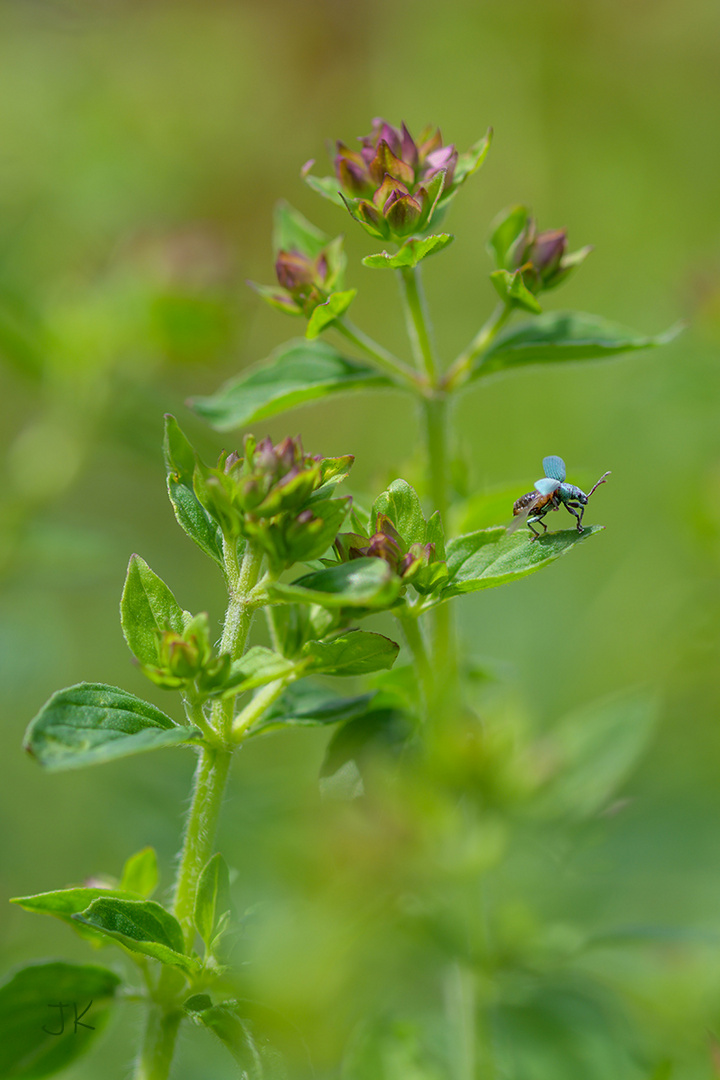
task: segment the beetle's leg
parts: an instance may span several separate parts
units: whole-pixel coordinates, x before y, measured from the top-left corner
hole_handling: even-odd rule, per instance
[[[585,507],[578,504],[564,503],[567,509],[577,520],[577,529],[579,533],[583,533],[582,519]]]
[[[547,533],[547,527],[545,523],[542,518],[534,518],[532,524],[529,519],[527,523],[533,534],[533,541],[540,538],[541,534],[535,531],[533,527],[533,523],[541,525],[545,533]]]

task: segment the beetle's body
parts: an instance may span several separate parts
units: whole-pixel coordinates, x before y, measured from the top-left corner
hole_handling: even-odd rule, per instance
[[[564,461],[556,456],[548,456],[542,460],[545,476],[536,482],[535,490],[525,494],[516,501],[513,508],[514,516],[525,515],[528,526],[533,534],[533,541],[542,535],[533,528],[533,524],[540,524],[546,534],[548,528],[542,519],[548,512],[558,510],[561,504],[576,518],[578,532],[583,533],[582,519],[584,511],[590,497],[599,485],[605,482],[609,472],[605,473],[587,495],[578,487],[565,481],[566,471]]]

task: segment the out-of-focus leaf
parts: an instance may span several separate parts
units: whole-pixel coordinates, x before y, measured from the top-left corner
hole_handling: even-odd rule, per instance
[[[184,627],[183,612],[170,589],[150,568],[140,556],[135,554],[130,559],[121,601],[121,621],[124,637],[132,653],[142,665],[157,666],[160,662],[159,644],[162,634],[166,629],[182,635]]]
[[[356,288],[333,293],[326,301],[315,308],[308,322],[306,333],[306,338],[310,340],[317,338],[322,332],[344,314],[357,294]]]
[[[395,754],[405,745],[412,734],[413,728],[407,716],[400,711],[390,708],[370,710],[364,714],[345,723],[335,731],[328,745],[320,773],[321,778],[331,777],[350,761],[356,762],[362,775],[362,764],[367,758],[379,753]]]
[[[250,730],[249,735],[260,734],[287,726],[319,726],[339,723],[364,715],[376,694],[367,693],[350,697],[338,697],[330,690],[324,687],[314,685],[311,681],[302,681],[288,687],[274,705]]]
[[[218,852],[212,856],[201,873],[197,886],[194,909],[194,925],[209,950],[219,929],[222,917],[233,910],[233,905],[230,890],[229,869],[222,855]]]
[[[285,345],[270,358],[270,362],[242,374],[229,382],[214,395],[192,400],[192,407],[219,430],[228,430],[250,424],[311,401],[353,390],[395,386],[393,382],[375,369],[345,358],[338,351],[322,341],[295,340]]]
[[[534,363],[551,363],[608,358],[623,353],[655,347],[668,343],[681,331],[682,326],[676,326],[662,334],[654,336],[642,336],[598,316],[575,312],[550,312],[503,332],[479,359],[471,377],[478,378],[516,367]]]
[[[154,706],[117,687],[94,683],[81,683],[55,693],[30,723],[23,746],[43,767],[54,771],[81,767],[163,747],[180,745],[201,738],[201,733],[196,727],[176,726],[171,719]]]
[[[310,668],[313,672],[339,676],[355,676],[390,669],[394,663],[399,651],[399,645],[381,634],[359,630],[351,630],[324,641],[310,641],[303,648],[302,655],[310,660]]]
[[[157,857],[154,848],[149,846],[142,849],[133,855],[126,861],[121,877],[120,888],[139,895],[144,898],[149,898],[156,889],[158,884],[158,872]]]
[[[0,1075],[5,1080],[39,1080],[63,1070],[87,1050],[107,1021],[109,1009],[120,985],[120,979],[115,973],[103,967],[59,962],[42,962],[21,968],[0,986]],[[63,1018],[58,1004],[65,1003]],[[77,1013],[73,1012],[72,1003],[76,1005]]]
[[[150,900],[125,900],[103,897],[93,901],[83,912],[75,914],[73,918],[116,941],[129,951],[156,959],[165,964],[179,967],[189,973],[199,969],[199,960],[184,954],[184,945],[182,929],[176,918],[159,904]]]
[[[440,233],[422,239],[412,238],[404,243],[400,249],[394,254],[383,252],[367,256],[362,261],[364,265],[370,268],[381,268],[398,269],[406,267],[412,268],[424,259],[433,254],[441,251],[454,241],[454,236],[450,234]]]
[[[549,745],[556,764],[555,774],[541,796],[542,808],[548,812],[563,816],[586,817],[597,813],[609,803],[635,766],[649,744],[658,717],[658,704],[653,696],[637,691],[595,702],[572,713],[559,722],[550,735]]]
[[[288,1080],[288,1074],[281,1053],[254,1035],[252,1022],[245,1015],[246,1007],[242,1001],[230,1000],[204,1009],[189,1010],[189,1014],[194,1022],[212,1031],[225,1045],[239,1066],[243,1080]]]
[[[442,599],[508,583],[524,577],[544,567],[589,537],[603,530],[604,526],[586,526],[582,535],[573,529],[550,533],[534,542],[527,536],[516,533],[508,535],[502,527],[483,530],[450,540],[447,549],[447,560],[450,573],[450,581],[442,593]]]
[[[509,265],[508,253],[527,223],[529,214],[527,208],[520,204],[504,211],[492,222],[491,233],[488,243],[489,251],[493,254],[497,268],[509,270],[513,268]]]
[[[499,269],[490,274],[490,278],[500,298],[507,304],[524,310],[534,314],[539,314],[542,309],[536,298],[525,285],[521,271],[517,270],[513,272],[503,269]]]
[[[295,251],[313,258],[319,254],[331,238],[315,226],[298,211],[285,201],[281,199],[276,205],[273,218],[273,249],[276,255],[281,250],[288,252]]]
[[[320,605],[329,608],[347,607],[386,608],[396,599],[401,587],[401,582],[384,560],[370,557],[354,560],[306,575],[289,584],[279,582],[267,586],[271,599]]]

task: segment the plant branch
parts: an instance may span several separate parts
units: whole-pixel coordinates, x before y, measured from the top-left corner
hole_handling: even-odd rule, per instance
[[[400,380],[403,384],[418,385],[418,375],[413,369],[372,339],[347,319],[342,317],[333,324],[335,328],[361,351],[370,358],[376,366],[387,373],[396,381]]]
[[[420,270],[418,266],[399,269],[407,329],[418,370],[425,373],[431,385],[437,384],[438,367],[432,342],[431,331],[420,274]]]
[[[475,360],[489,348],[498,333],[508,320],[514,309],[510,306],[500,302],[465,350],[459,355],[448,370],[442,381],[446,391],[456,390],[468,380],[475,365]]]
[[[238,743],[247,731],[279,697],[292,679],[287,677],[270,683],[257,692],[252,699],[236,717],[232,729],[233,739]]]

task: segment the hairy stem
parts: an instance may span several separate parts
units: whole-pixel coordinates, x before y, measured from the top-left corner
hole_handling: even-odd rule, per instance
[[[142,1047],[136,1063],[133,1080],[167,1080],[170,1071],[176,1038],[182,1015],[179,1009],[167,1011],[154,1003],[150,1008],[147,1018]]]
[[[343,318],[334,322],[334,327],[366,355],[371,358],[376,366],[387,373],[397,381],[398,377],[405,383],[417,384],[417,374],[413,369],[372,339],[347,319]]]
[[[431,331],[420,274],[420,270],[418,266],[411,268],[404,268],[399,271],[405,310],[406,323],[417,367],[425,373],[432,386],[436,384],[438,369],[431,335]]]
[[[242,559],[239,564],[233,543],[224,542],[224,555],[229,594],[229,600],[219,649],[219,653],[229,653],[233,661],[244,652],[257,602],[250,600],[250,594],[257,584],[262,567],[263,552],[250,543],[246,545]],[[235,702],[235,697],[213,703],[211,715],[214,729],[226,743],[230,739]]]
[[[174,913],[181,925],[185,939],[186,947],[190,948],[194,939],[193,914],[196,888],[201,871],[213,853],[215,837],[231,759],[231,751],[219,748],[201,747],[195,775],[191,806],[187,821],[180,862],[175,886]]]

